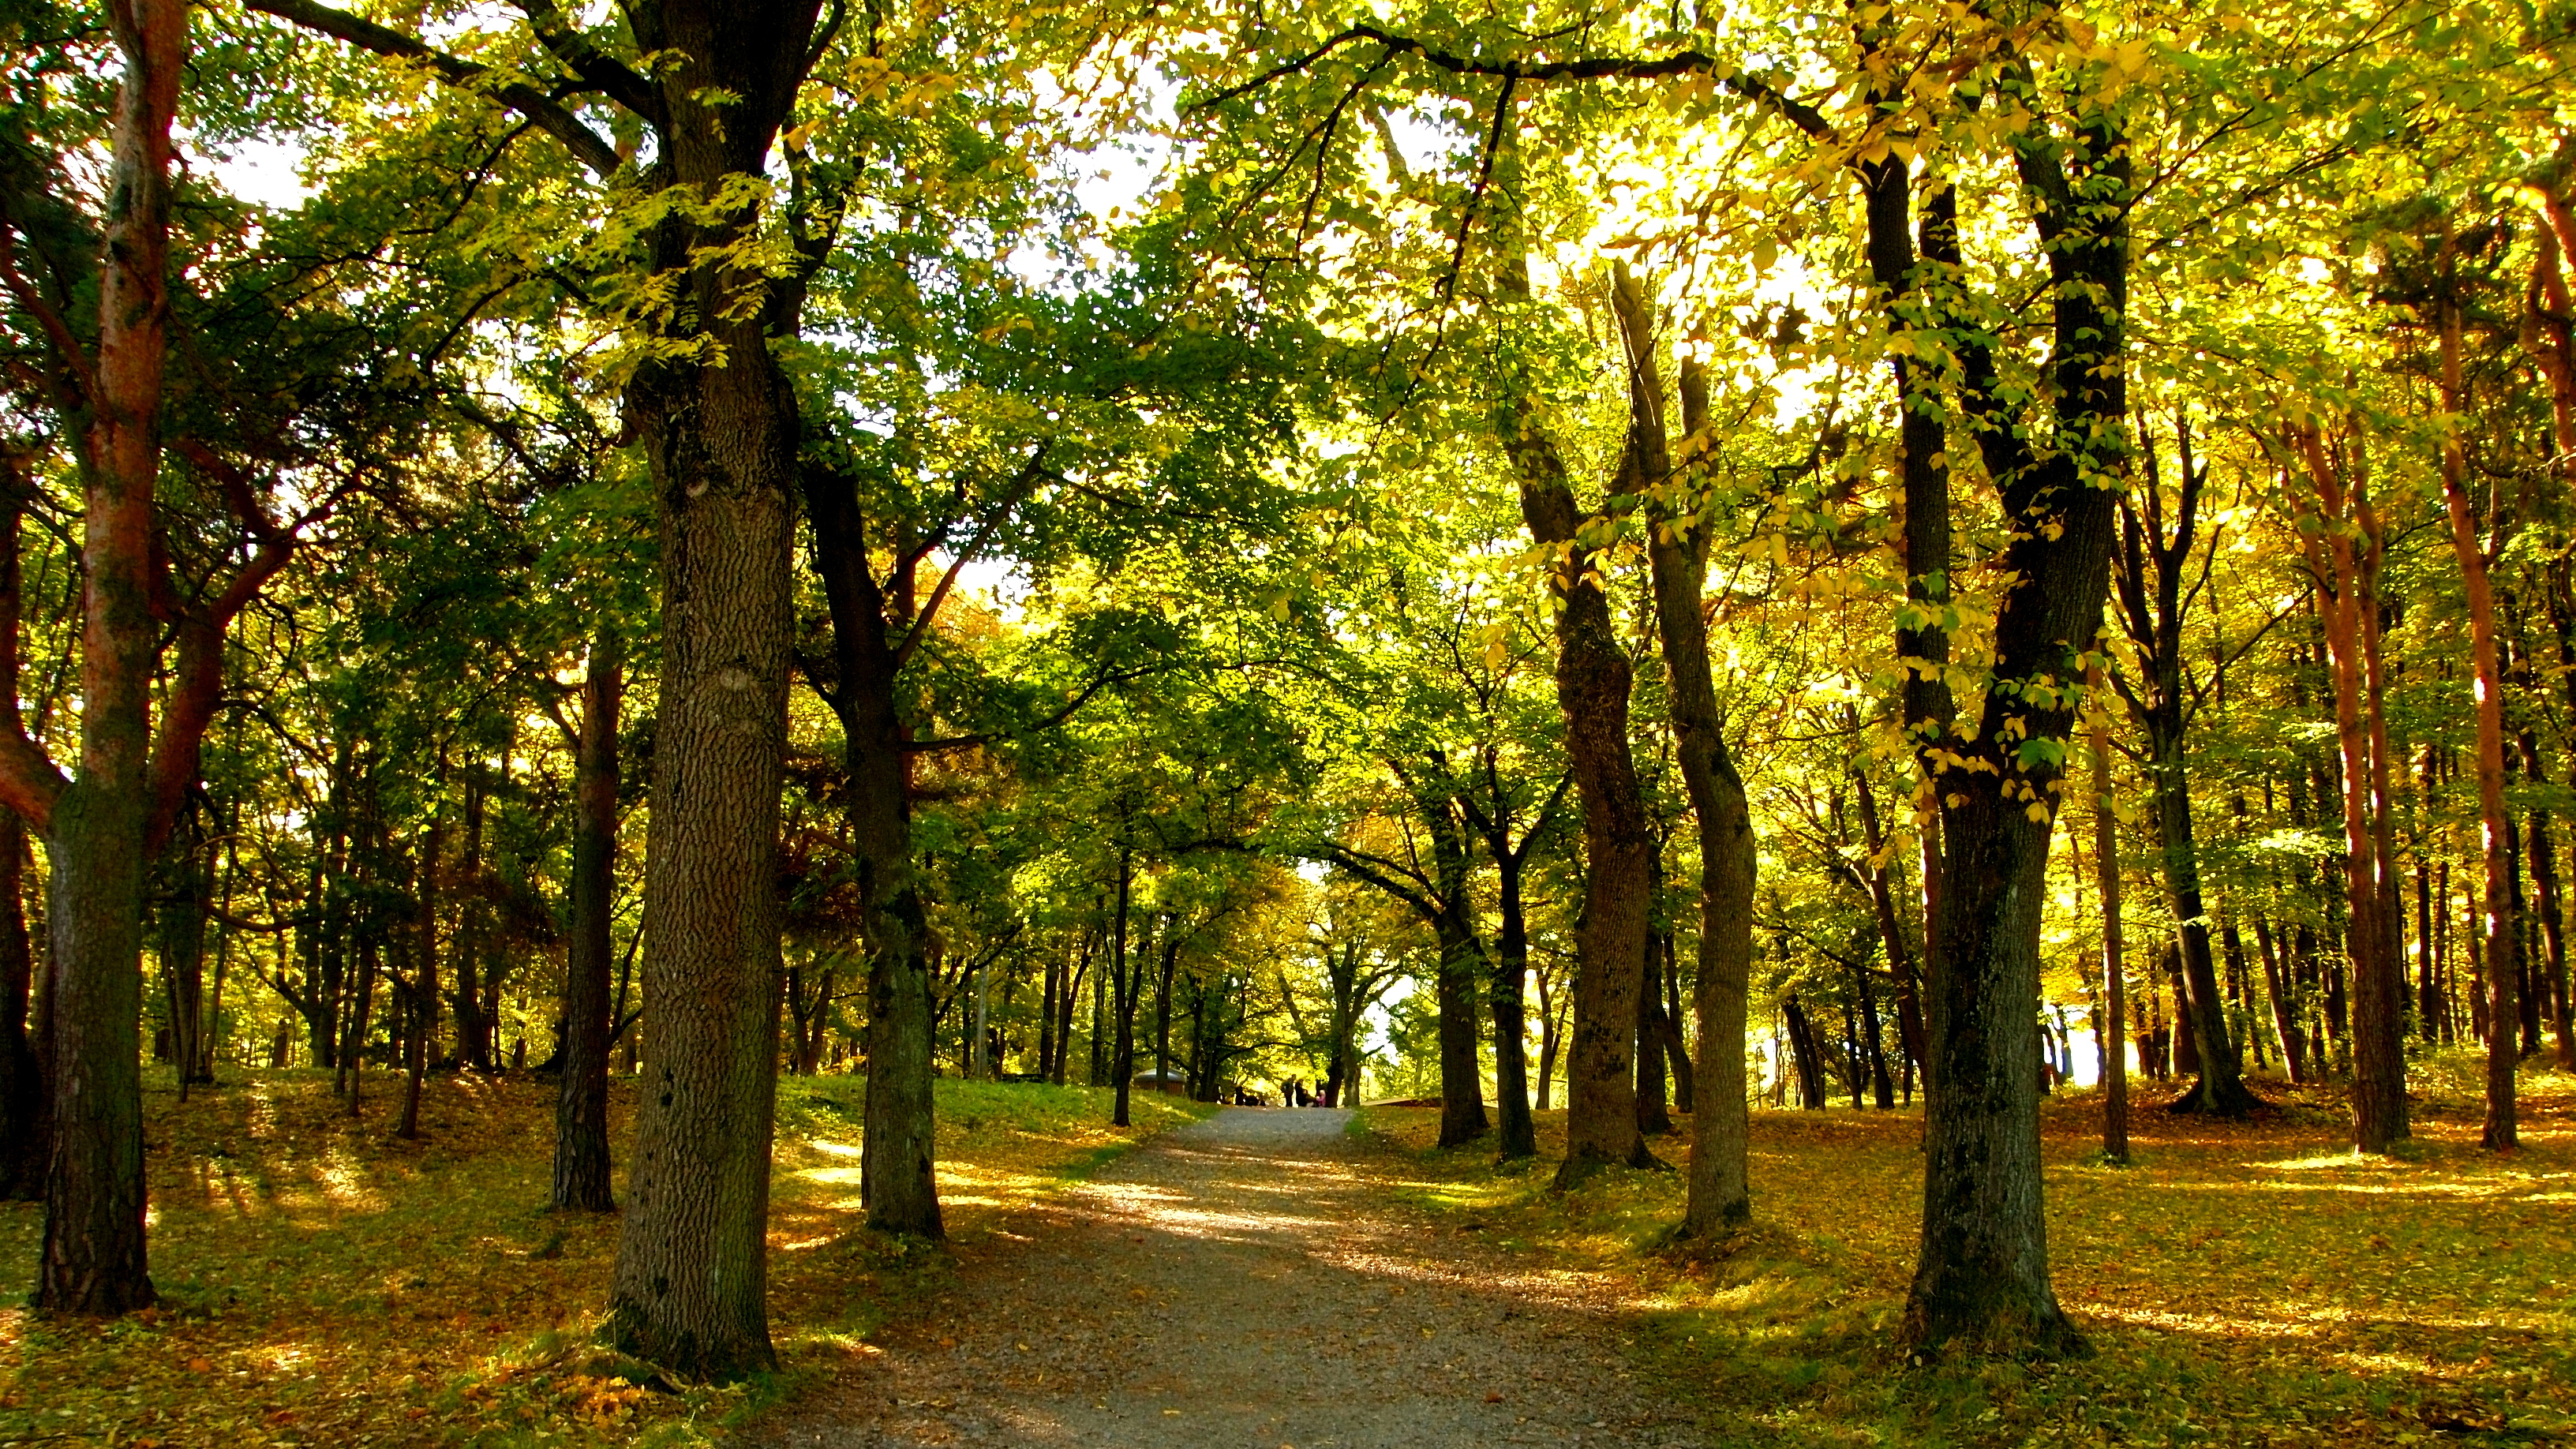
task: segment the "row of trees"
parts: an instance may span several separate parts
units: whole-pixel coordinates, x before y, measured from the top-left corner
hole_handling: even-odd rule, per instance
[[[2049,3],[1595,12],[996,11],[692,0],[381,19],[308,0],[113,0],[16,15],[6,123],[9,428],[0,798],[42,845],[44,952],[0,946],[0,1097],[48,1200],[40,1307],[113,1314],[147,1303],[140,1105],[146,922],[180,1078],[204,1077],[210,999],[245,965],[293,1012],[313,1063],[402,1067],[408,1132],[433,1061],[493,1064],[504,1005],[561,1018],[535,1045],[564,1074],[559,1206],[608,1204],[605,1072],[623,1049],[642,1072],[609,1334],[644,1357],[717,1374],[765,1364],[764,1245],[774,1074],[821,1065],[845,1019],[870,1075],[862,1177],[872,1227],[937,1235],[930,1083],[943,1053],[984,1072],[1033,985],[1036,1072],[1065,1075],[1078,1020],[1120,1105],[1147,1050],[1209,1091],[1288,1023],[1338,1095],[1396,962],[1419,961],[1447,1141],[1532,1154],[1529,992],[1538,973],[1541,1079],[1566,1085],[1564,1184],[1651,1153],[1674,1099],[1693,1116],[1686,1234],[1731,1233],[1758,1202],[1746,1154],[1748,1023],[1771,1005],[1813,1102],[1830,1054],[1883,1105],[1919,1080],[1928,1101],[1923,1245],[1902,1335],[1916,1349],[2076,1350],[2048,1280],[2033,1064],[2065,1054],[2052,997],[2187,1076],[2189,1110],[2246,1113],[2248,1046],[2299,1074],[2348,1066],[2361,1149],[2404,1136],[2406,1030],[2486,1039],[2489,1146],[2513,1146],[2515,1063],[2568,1026],[2557,820],[2576,743],[2565,509],[2576,430],[2557,17],[2405,2],[2366,10]],[[256,142],[302,158],[293,205],[242,200],[211,162]],[[1119,212],[1085,169],[1142,144],[1164,171]],[[1300,938],[1328,874],[1328,935]]]

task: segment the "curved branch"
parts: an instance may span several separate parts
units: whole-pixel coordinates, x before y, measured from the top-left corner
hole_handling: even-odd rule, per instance
[[[494,69],[441,52],[416,38],[311,0],[244,0],[247,7],[376,54],[423,63],[451,85],[480,92],[523,115],[563,143],[583,165],[602,178],[615,172],[620,164],[616,150],[552,97],[524,83],[497,80]]]

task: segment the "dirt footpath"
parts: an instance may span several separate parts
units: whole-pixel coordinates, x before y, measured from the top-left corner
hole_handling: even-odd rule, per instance
[[[767,1423],[759,1436],[779,1448],[984,1444],[1119,1449],[1412,1449],[1518,1444],[1679,1447],[1703,1442],[1690,1418],[1631,1387],[1597,1285],[1526,1269],[1467,1235],[1435,1233],[1388,1195],[1388,1162],[1349,1138],[1341,1111],[1237,1108],[1161,1137],[1086,1184],[1017,1217],[1002,1235],[968,1252],[953,1288],[923,1316],[888,1333],[883,1351]]]

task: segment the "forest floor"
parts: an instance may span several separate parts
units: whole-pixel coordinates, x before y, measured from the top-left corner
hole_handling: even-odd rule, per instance
[[[35,1320],[16,1304],[34,1274],[42,1214],[38,1204],[0,1203],[0,1443],[135,1449],[456,1445],[700,1445],[869,1349],[865,1337],[953,1272],[947,1257],[864,1232],[856,1197],[862,1077],[783,1080],[771,1236],[771,1315],[784,1371],[744,1386],[673,1384],[592,1344],[616,1248],[617,1218],[546,1213],[555,1089],[529,1076],[434,1075],[424,1096],[422,1141],[392,1139],[397,1083],[374,1077],[361,1119],[337,1112],[325,1072],[225,1072],[225,1084],[178,1104],[165,1076],[146,1091],[152,1265],[163,1306],[112,1324]],[[1106,1090],[939,1081],[940,1183],[951,1233],[971,1243],[1005,1213],[1080,1179],[1137,1142],[1214,1110],[1165,1098],[1138,1099],[1135,1130],[1109,1128]],[[613,1087],[612,1143],[627,1143],[633,1087]]]
[[[2392,1159],[2355,1159],[2334,1096],[2265,1085],[2278,1109],[2234,1127],[2137,1111],[2133,1167],[2097,1163],[2098,1097],[2052,1100],[2044,1120],[2056,1289],[2097,1350],[2074,1364],[1907,1364],[1888,1345],[1915,1254],[1918,1114],[1757,1112],[1753,1164],[1759,1226],[1718,1263],[1680,1261],[1657,1250],[1681,1203],[1676,1174],[1615,1171],[1568,1195],[1546,1190],[1562,1114],[1541,1114],[1541,1160],[1498,1168],[1486,1143],[1438,1152],[1428,1109],[1341,1113],[1210,1109],[1139,1095],[1135,1132],[1106,1128],[1106,1092],[941,1082],[941,1162],[952,1250],[928,1250],[861,1231],[855,1199],[859,1078],[782,1083],[771,1302],[783,1371],[745,1386],[674,1384],[594,1346],[617,1221],[545,1214],[552,1091],[527,1077],[434,1079],[419,1144],[390,1140],[390,1082],[351,1123],[317,1073],[251,1073],[179,1105],[164,1086],[146,1101],[159,1310],[111,1325],[41,1321],[0,1308],[0,1446],[683,1446],[740,1438],[785,1447],[972,1443],[1352,1449],[1366,1444],[2161,1445],[2576,1444],[2576,1078],[2528,1072],[2520,1154],[2480,1152],[2473,1064],[2448,1056],[2417,1068],[2417,1137]],[[40,1210],[0,1204],[0,1262],[31,1278]],[[1678,1164],[1686,1137],[1654,1139]]]
[[[1568,1195],[1547,1192],[1549,1155],[1561,1149],[1561,1114],[1543,1114],[1540,1162],[1501,1169],[1475,1148],[1436,1152],[1436,1111],[1373,1108],[1370,1130],[1408,1168],[1390,1188],[1511,1259],[1594,1279],[1590,1293],[1622,1298],[1621,1333],[1643,1381],[1696,1409],[1712,1444],[1994,1446],[2096,1444],[2253,1446],[2576,1443],[2576,1078],[2525,1072],[2520,1153],[2503,1158],[2480,1151],[2474,1064],[2456,1056],[2420,1066],[2413,1077],[2416,1137],[2390,1159],[2355,1158],[2340,1096],[2259,1083],[2277,1108],[2241,1126],[2168,1115],[2151,1085],[2140,1091],[2129,1168],[2099,1163],[2100,1097],[2087,1091],[2048,1102],[2043,1123],[2055,1291],[2096,1352],[2070,1364],[1907,1364],[1890,1345],[1915,1260],[1920,1204],[1919,1112],[1756,1112],[1751,1163],[1758,1227],[1718,1263],[1679,1261],[1658,1250],[1683,1201],[1678,1173],[1613,1172]],[[1684,1131],[1651,1144],[1677,1166],[1689,1151]]]
[[[1704,1442],[1689,1408],[1641,1388],[1623,1350],[1627,1306],[1615,1280],[1497,1251],[1408,1198],[1401,1158],[1347,1130],[1351,1114],[1317,1109],[1238,1109],[1165,1136],[1086,1183],[1036,1204],[963,1259],[950,1291],[876,1340],[883,1351],[764,1423],[759,1438],[775,1449],[913,1449],[913,1445],[998,1444],[1065,1449],[1469,1449],[1490,1445],[1682,1446]]]

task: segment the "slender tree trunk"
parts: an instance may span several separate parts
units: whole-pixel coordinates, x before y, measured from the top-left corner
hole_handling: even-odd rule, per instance
[[[2381,877],[2380,829],[2382,769],[2375,759],[2365,700],[2364,614],[2375,612],[2375,592],[2367,579],[2372,560],[2360,557],[2340,528],[2349,512],[2345,471],[2329,455],[2320,433],[2308,428],[2299,439],[2325,515],[2324,538],[2302,537],[2321,591],[2319,608],[2331,657],[2346,839],[2345,876],[2354,1015],[2354,1132],[2359,1151],[2383,1153],[2390,1142],[2408,1136],[2402,1047],[2403,975],[2388,955],[2388,928],[2383,916],[2391,901]]]
[[[42,1200],[47,1154],[45,1074],[29,1030],[36,966],[23,904],[24,874],[27,852],[24,823],[15,812],[0,805],[0,1194],[18,1200]],[[14,569],[14,547],[0,561],[0,569]]]
[[[1131,967],[1128,934],[1132,887],[1132,852],[1122,844],[1119,855],[1110,968],[1114,988],[1115,1044],[1109,1067],[1114,1088],[1113,1125],[1131,1126],[1131,1095],[1134,1072],[1134,1020],[1141,983],[1139,973]]]
[[[1710,530],[1699,493],[1688,476],[1710,444],[1706,378],[1695,364],[1685,362],[1679,376],[1686,451],[1678,479],[1667,429],[1660,361],[1641,287],[1622,267],[1613,284],[1630,381],[1630,452],[1638,484],[1655,491],[1648,538],[1649,568],[1678,766],[1692,807],[1701,858],[1699,955],[1694,997],[1700,1054],[1692,1085],[1693,1133],[1683,1231],[1698,1238],[1722,1237],[1751,1217],[1744,1062],[1757,854],[1745,789],[1727,746],[1713,685],[1703,601]]]
[[[1056,1026],[1059,995],[1066,986],[1066,963],[1051,953],[1046,962],[1041,984],[1040,1034],[1036,1073],[1041,1081],[1052,1080],[1055,1065],[1056,1045]]]
[[[179,1100],[186,1101],[190,1086],[212,1078],[200,1070],[206,1047],[205,941],[210,880],[202,832],[192,810],[183,815],[161,853],[158,872],[162,889],[156,913],[158,954],[167,988],[168,1024]]]
[[[2481,1141],[2490,1150],[2509,1151],[2518,1147],[2515,1030],[2519,957],[2513,898],[2512,828],[2504,795],[2504,745],[2501,706],[2502,677],[2485,545],[2471,511],[2465,455],[2455,427],[2443,439],[2440,470],[2456,562],[2462,574],[2470,624],[2477,748],[2476,770],[2485,871],[2487,1030],[2486,1112]],[[2463,417],[2467,400],[2461,374],[2459,306],[2447,296],[2438,305],[2444,411],[2454,418]]]
[[[1884,861],[1888,848],[1874,792],[1865,773],[1854,772],[1855,792],[1869,858],[1866,875],[1875,917],[1895,987],[1900,1044],[1908,1063],[1921,1063],[1926,1051],[1920,993],[1920,976],[1913,946],[1899,913],[1889,865]]]
[[[418,911],[414,967],[406,999],[406,1082],[404,1103],[396,1135],[409,1141],[420,1138],[419,1111],[428,1065],[435,1056],[440,1012],[438,917],[439,900],[438,877],[442,851],[444,819],[434,814],[426,831],[419,864]]]
[[[2087,733],[2093,795],[2092,810],[2097,881],[2101,915],[2101,957],[2107,1014],[2112,1025],[2107,1036],[2099,1039],[2104,1090],[2102,1150],[2108,1160],[2125,1163],[2129,1158],[2129,1113],[2125,1031],[2126,1009],[2122,897],[2106,723],[2097,715]],[[2098,664],[2089,671],[2089,682],[2098,688],[2102,676]]]
[[[1670,1088],[1665,1062],[1659,960],[1670,944],[1668,932],[1658,931],[1649,936],[1645,956],[1647,978],[1637,995],[1638,1014],[1635,1039],[1637,1116],[1640,1132],[1648,1135],[1670,1135],[1675,1129],[1670,1107]]]
[[[560,1211],[613,1211],[607,1107],[611,1020],[612,921],[620,772],[619,720],[623,681],[623,644],[615,626],[603,625],[594,636],[586,669],[575,773],[576,812],[573,831],[569,938],[562,1003],[564,1034],[561,1050],[556,1139],[550,1206]]]
[[[935,1180],[933,939],[911,846],[911,752],[896,696],[900,618],[889,618],[889,595],[876,576],[855,479],[810,465],[803,476],[817,564],[832,616],[837,677],[828,696],[843,722],[851,836],[858,867],[863,933],[869,949],[867,1034],[868,1088],[862,1162],[863,1193],[871,1229],[937,1238],[945,1232]]]
[[[1521,849],[1507,848],[1494,852],[1497,872],[1499,925],[1489,1006],[1497,1067],[1497,1156],[1507,1162],[1534,1157],[1537,1151],[1527,1066],[1525,999],[1528,945],[1522,879],[1524,860]]]

